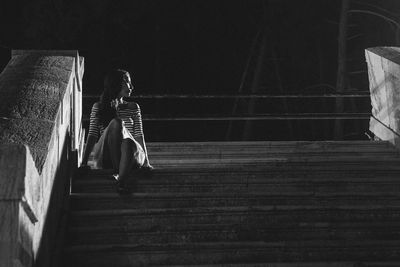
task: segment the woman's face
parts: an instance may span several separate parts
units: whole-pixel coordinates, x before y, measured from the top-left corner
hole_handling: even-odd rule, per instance
[[[133,86],[131,82],[131,79],[129,74],[128,73],[123,76],[123,79],[120,94],[119,92],[119,97],[128,97],[130,96],[132,92],[134,87]]]

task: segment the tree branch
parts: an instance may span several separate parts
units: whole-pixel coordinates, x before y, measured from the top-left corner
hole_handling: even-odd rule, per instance
[[[374,8],[374,9],[379,10],[386,13],[391,16],[396,17],[396,14],[391,12],[388,10],[379,6],[372,4],[366,3],[359,1],[353,1],[356,3],[360,5],[367,6]]]
[[[387,22],[390,22],[394,24],[398,28],[400,28],[400,24],[393,19],[390,18],[386,16],[379,13],[367,10],[349,10],[348,13],[356,13],[367,14],[375,16],[382,18]]]

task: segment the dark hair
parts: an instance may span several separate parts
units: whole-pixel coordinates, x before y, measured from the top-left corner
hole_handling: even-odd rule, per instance
[[[111,105],[111,101],[117,98],[118,95],[121,90],[123,81],[125,76],[130,74],[125,70],[120,69],[116,69],[108,72],[104,79],[104,88],[103,92],[100,97],[99,116],[99,120],[101,124],[105,127],[107,127],[110,121],[117,116],[116,111]]]

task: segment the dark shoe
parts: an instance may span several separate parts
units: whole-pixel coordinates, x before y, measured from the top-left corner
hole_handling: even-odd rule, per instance
[[[83,165],[79,167],[77,171],[78,176],[86,176],[89,172],[91,168],[91,167],[87,165]]]
[[[131,191],[128,185],[124,182],[119,179],[119,175],[117,174],[113,174],[112,177],[114,179],[116,186],[116,190],[118,194],[124,195],[131,194]]]
[[[117,193],[121,194],[122,195],[127,195],[132,193],[129,187],[124,183],[120,181],[117,181],[116,184],[116,189]]]

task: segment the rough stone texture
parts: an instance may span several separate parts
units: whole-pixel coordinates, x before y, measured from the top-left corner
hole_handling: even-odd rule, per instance
[[[32,249],[32,237],[34,234],[34,225],[32,224],[30,219],[23,207],[20,201],[14,200],[15,201],[0,202],[0,209],[2,212],[2,220],[0,226],[0,266],[4,267],[13,266],[32,266],[34,258],[34,253]]]
[[[39,175],[37,171],[31,155],[27,146],[14,144],[0,146],[0,170],[0,207],[1,212],[0,231],[0,260],[1,266],[14,266],[10,263],[26,266],[33,261],[33,253],[32,244],[34,237],[34,222],[38,213],[38,201],[37,197],[39,189]]]
[[[76,166],[75,158],[71,156],[71,135],[76,135],[75,131],[80,132],[80,121],[81,113],[76,111],[76,107],[80,103],[82,92],[78,92],[84,67],[78,64],[77,51],[13,51],[13,57],[0,76],[0,217],[5,219],[0,220],[0,248],[8,247],[8,252],[0,253],[0,266],[32,266],[32,262],[41,267],[50,266],[51,258],[57,240],[64,203],[67,193],[69,177],[71,173],[71,166]],[[83,63],[83,59],[79,57],[79,62]]]
[[[48,144],[61,101],[70,82],[71,75],[74,71],[74,57],[48,56],[44,56],[39,53],[32,54],[27,54],[17,55],[12,58],[0,76],[0,117],[3,118],[0,122],[0,142],[5,143],[14,142],[23,144],[27,143],[31,150],[37,167],[41,173],[43,166]]]
[[[6,144],[9,143],[25,144],[31,148],[33,157],[34,157],[36,166],[37,166],[38,170],[43,170],[42,169],[48,148],[48,144],[54,125],[52,122],[43,120],[23,118],[19,119],[8,119],[0,118],[0,143]]]
[[[397,147],[400,147],[400,141],[399,137],[400,131],[400,48],[394,47],[377,47],[366,49],[365,53],[368,66],[368,70],[370,86],[372,111],[373,116],[370,121],[370,130],[379,138],[383,140],[388,140]]]
[[[0,82],[0,92],[2,95],[2,105],[0,108],[0,114],[5,117],[18,118],[23,118],[23,117],[35,119],[54,120],[59,108],[59,102],[64,94],[68,84],[74,64],[74,58],[68,57],[41,56],[40,54],[30,54],[17,56],[12,58],[1,75]]]

